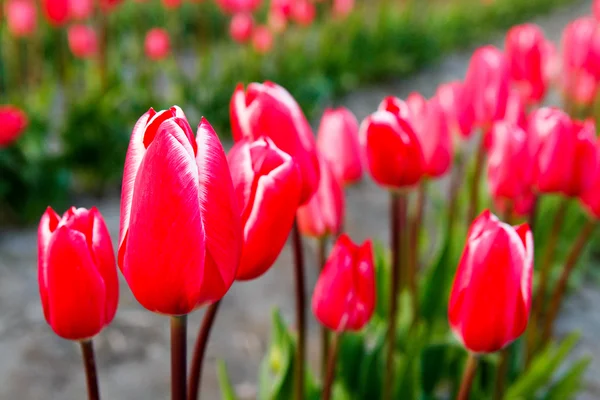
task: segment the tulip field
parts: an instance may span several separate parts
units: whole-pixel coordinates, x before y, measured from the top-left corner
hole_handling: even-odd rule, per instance
[[[596,131],[600,88],[600,1],[591,1],[584,15],[569,20],[555,43],[540,25],[520,20],[551,6],[570,7],[568,0],[520,2],[516,0],[433,2],[273,0],[160,1],[106,0],[2,0],[0,34],[0,224],[0,242],[10,239],[12,226],[36,219],[37,282],[40,319],[53,337],[41,346],[55,347],[71,342],[81,354],[81,362],[63,374],[81,371],[82,389],[74,398],[88,400],[147,398],[142,394],[107,393],[104,342],[130,343],[109,334],[123,307],[123,290],[145,314],[156,314],[170,338],[159,345],[170,354],[161,361],[170,393],[154,397],[178,400],[213,399],[205,394],[209,348],[222,334],[214,323],[228,316],[228,297],[234,289],[264,279],[276,268],[286,269],[292,284],[281,291],[294,306],[291,314],[275,308],[263,361],[251,367],[257,374],[252,394],[242,393],[231,370],[239,366],[217,359],[220,398],[225,400],[500,399],[579,399],[592,357],[576,355],[581,332],[557,333],[557,321],[569,295],[577,291],[582,280],[592,280],[600,212],[600,140]],[[506,28],[501,45],[479,43],[469,55],[466,75],[441,83],[431,95],[415,91],[401,98],[387,91],[364,117],[337,103],[340,96],[370,82],[408,74],[453,50],[493,28]],[[356,236],[348,225],[357,211],[366,216],[381,215],[387,241]],[[349,207],[349,194],[371,189],[388,200]],[[112,227],[102,208],[105,196],[118,198],[118,224]],[[45,388],[45,399],[62,399],[55,383]],[[78,207],[75,201],[92,198],[98,206]],[[189,321],[202,311],[202,320],[197,332]],[[312,320],[318,322],[319,335],[309,335]],[[0,276],[12,257],[0,260]],[[383,44],[392,32],[402,39]],[[265,289],[254,296],[266,298],[274,294]],[[22,392],[8,398],[31,399]],[[317,270],[316,282],[306,278]],[[35,356],[26,360],[35,369]]]

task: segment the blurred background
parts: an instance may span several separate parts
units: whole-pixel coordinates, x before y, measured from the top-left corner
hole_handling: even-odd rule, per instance
[[[229,101],[237,83],[271,80],[290,90],[316,128],[324,107],[344,104],[361,120],[375,109],[384,96],[391,94],[404,98],[414,90],[430,97],[441,83],[463,78],[473,49],[488,42],[502,47],[506,30],[515,24],[533,20],[558,47],[563,28],[575,18],[591,13],[591,0],[161,0],[0,0],[0,105],[13,113],[1,123],[17,127],[0,137],[0,399],[81,399],[85,389],[77,346],[55,337],[44,321],[37,292],[36,222],[48,204],[61,213],[68,206],[98,206],[116,239],[119,215],[119,192],[126,149],[133,124],[150,107],[160,110],[176,104],[183,108],[192,126],[204,115],[215,128],[227,150],[230,146]],[[271,308],[280,307],[285,317],[292,317],[290,250],[286,247],[276,266],[261,280],[235,285],[225,299],[210,343],[203,383],[204,399],[219,399],[215,360],[224,358],[240,398],[255,399],[257,367],[267,346]],[[102,392],[106,399],[164,399],[169,391],[168,354],[168,327],[164,319],[141,309],[124,283],[117,319],[96,340]],[[578,292],[567,302],[557,329],[558,334],[576,329],[585,332],[576,353],[597,355],[587,373],[581,399],[600,398],[600,346],[593,337],[600,328],[600,293],[594,282],[580,283]],[[348,190],[347,230],[357,241],[369,237],[387,241],[387,195],[368,181]],[[189,343],[192,347],[202,312],[196,312],[190,320]],[[308,288],[315,284],[317,269],[308,268]],[[308,243],[308,261],[314,265],[314,243]],[[311,319],[311,339],[317,338],[316,322]],[[311,341],[311,357],[316,364],[316,343]]]

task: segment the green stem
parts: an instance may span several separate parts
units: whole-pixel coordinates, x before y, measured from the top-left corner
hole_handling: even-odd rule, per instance
[[[479,198],[480,184],[484,168],[485,156],[485,145],[484,134],[482,133],[478,149],[476,154],[474,170],[471,178],[470,189],[470,197],[467,218],[467,226],[470,226],[479,211]]]
[[[457,400],[468,400],[473,382],[476,374],[477,367],[478,361],[475,355],[470,352],[466,364],[464,371]]]
[[[413,321],[417,322],[419,314],[419,291],[418,282],[419,260],[419,247],[420,241],[419,241],[424,213],[426,193],[427,191],[427,181],[423,180],[419,186],[417,192],[417,205],[415,214],[410,228],[409,247],[407,251],[409,259],[408,270],[408,282],[411,295],[412,303]]]
[[[186,400],[186,337],[187,315],[183,315],[181,316],[172,316],[170,320],[171,324],[171,400]]]
[[[80,341],[80,343],[85,370],[87,386],[88,398],[90,400],[98,400],[100,399],[96,365],[95,360],[93,345],[91,340]]]
[[[508,346],[500,352],[500,360],[498,366],[496,377],[495,385],[494,400],[502,400],[503,398],[505,384],[506,380],[506,376],[508,371],[508,361],[510,353],[510,346]]]
[[[295,393],[295,400],[304,400],[305,364],[305,349],[306,327],[306,306],[303,245],[297,222],[295,221],[293,226],[292,233],[294,256],[294,268],[295,280],[297,329],[298,331],[295,364],[295,375],[294,379]]]
[[[331,348],[329,352],[329,356],[327,366],[327,371],[323,389],[323,400],[330,400],[331,398],[332,389],[335,378],[335,370],[337,359],[338,352],[339,348],[339,343],[341,339],[341,333],[336,333],[333,338],[332,344]]]
[[[209,306],[204,316],[201,327],[199,331],[194,350],[193,357],[188,380],[188,400],[196,400],[200,399],[200,390],[202,374],[202,369],[207,346],[209,339],[211,330],[221,301],[217,301]]]
[[[455,163],[451,173],[451,178],[448,205],[448,217],[447,224],[448,222],[447,232],[452,233],[457,217],[459,203],[458,199],[464,172],[464,159],[461,153],[459,152],[456,157]]]

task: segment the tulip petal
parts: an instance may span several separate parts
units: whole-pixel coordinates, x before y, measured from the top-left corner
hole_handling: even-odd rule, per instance
[[[206,258],[201,298],[198,303],[213,302],[219,300],[224,296],[231,286],[235,278],[240,260],[242,244],[242,229],[239,210],[235,199],[231,175],[224,150],[217,135],[207,120],[203,118],[198,128],[197,136],[198,154],[196,158],[200,183],[199,200],[206,237]]]
[[[40,297],[45,318],[48,323],[50,323],[49,314],[49,309],[47,293],[48,289],[48,264],[47,260],[48,254],[48,247],[53,233],[56,229],[60,221],[59,215],[50,207],[48,207],[45,213],[42,215],[38,229],[38,276]]]
[[[186,314],[193,310],[198,303],[204,270],[205,248],[205,233],[200,213],[198,171],[195,161],[183,144],[188,141],[184,133],[175,122],[161,126],[142,160],[136,177],[131,207],[132,213],[126,240],[123,245],[124,251],[122,271],[137,300],[146,308],[152,311],[172,315]]]
[[[47,272],[49,323],[57,335],[67,339],[78,340],[90,338],[99,332],[105,324],[105,304],[106,292],[103,279],[95,267],[84,235],[80,232],[62,226],[55,231],[48,247],[48,263],[49,267]]]

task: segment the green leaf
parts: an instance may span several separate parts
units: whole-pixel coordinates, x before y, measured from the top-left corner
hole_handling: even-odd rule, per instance
[[[563,340],[557,348],[554,344],[550,344],[533,360],[529,368],[522,374],[518,380],[513,383],[506,393],[506,399],[532,398],[541,388],[550,383],[553,375],[578,341],[579,337],[578,333],[573,333]]]
[[[547,392],[545,398],[547,400],[561,400],[572,399],[581,388],[582,380],[584,374],[591,361],[591,358],[587,357],[576,362]]]
[[[221,391],[221,396],[222,400],[237,400],[232,384],[229,378],[225,363],[221,360],[218,360],[217,365],[217,373],[220,387]]]
[[[424,286],[422,291],[421,308],[421,314],[425,321],[431,324],[436,316],[440,314],[447,300],[445,295],[448,282],[451,278],[449,277],[450,251],[451,235],[446,235],[442,249],[436,262],[430,268],[427,275],[423,278]]]
[[[384,320],[388,319],[389,301],[389,289],[390,283],[389,275],[390,277],[389,253],[386,247],[385,247],[380,243],[376,242],[374,247],[375,253],[375,272],[377,296],[375,314],[380,318]]]

